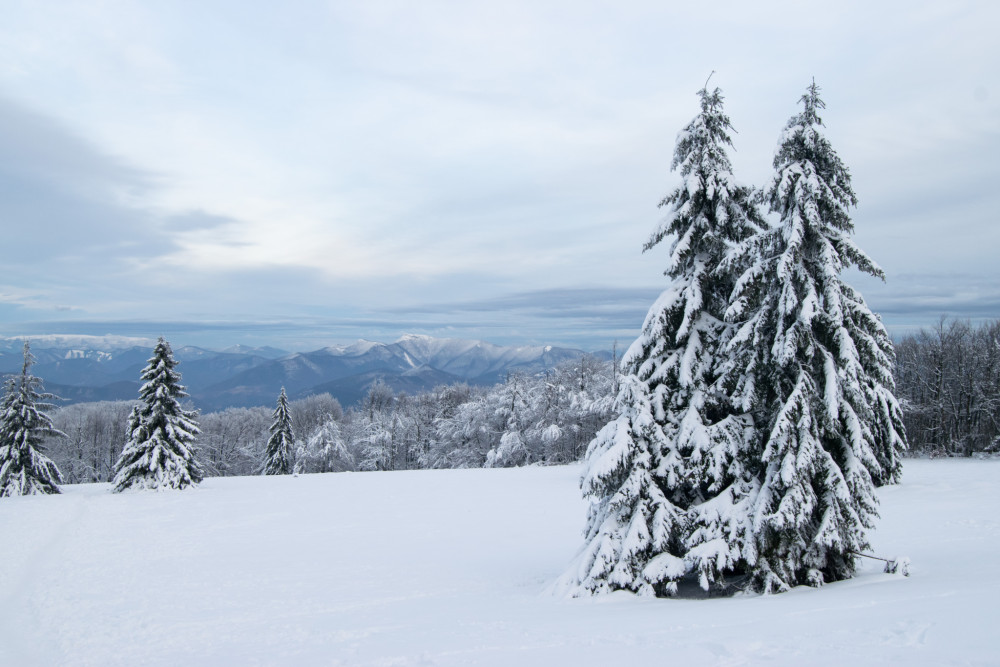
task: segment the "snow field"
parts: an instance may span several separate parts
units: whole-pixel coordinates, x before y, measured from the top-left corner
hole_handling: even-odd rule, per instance
[[[594,665],[686,663],[716,665],[1000,664],[1000,575],[995,563],[1000,540],[1000,461],[907,461],[901,486],[880,489],[882,521],[872,538],[877,555],[908,555],[912,561],[910,578],[883,574],[880,563],[868,560],[855,580],[773,596],[702,600],[648,600],[622,593],[594,599],[560,599],[545,593],[581,546],[586,506],[577,489],[580,467],[325,474],[293,477],[209,478],[197,488],[176,492],[110,494],[110,484],[63,486],[64,495],[0,499],[0,665]]]

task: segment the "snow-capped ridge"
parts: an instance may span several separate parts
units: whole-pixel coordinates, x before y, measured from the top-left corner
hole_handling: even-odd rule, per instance
[[[362,339],[349,344],[335,344],[312,351],[287,353],[273,348],[230,347],[221,352],[191,345],[178,346],[174,352],[184,384],[194,404],[205,413],[230,407],[272,406],[281,386],[286,387],[290,399],[328,391],[348,406],[358,400],[375,377],[392,384],[392,379],[406,377],[399,390],[414,392],[456,382],[486,385],[501,381],[511,370],[533,374],[553,368],[558,363],[585,355],[585,351],[553,346],[503,346],[483,341],[410,334],[390,343]],[[85,344],[59,348],[32,345],[38,374],[59,395],[71,402],[102,400],[133,400],[135,379],[152,352],[152,345],[133,345],[145,339],[86,337],[75,342],[93,340],[100,346],[110,346],[116,341],[130,343],[126,347],[95,350]],[[22,342],[18,339],[11,349],[4,349],[0,338],[0,373],[14,373],[20,369]]]

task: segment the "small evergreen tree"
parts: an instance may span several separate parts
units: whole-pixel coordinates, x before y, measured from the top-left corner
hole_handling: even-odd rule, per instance
[[[272,415],[273,421],[270,430],[270,436],[266,445],[265,458],[261,474],[268,475],[285,475],[293,473],[293,455],[294,439],[291,424],[291,417],[286,394],[283,386],[277,401],[277,405]]]
[[[722,350],[731,329],[723,319],[734,278],[720,266],[731,247],[764,227],[754,204],[754,191],[735,182],[726,149],[730,144],[730,120],[723,112],[721,90],[708,91],[707,86],[698,92],[702,111],[678,134],[672,167],[680,172],[683,183],[659,203],[669,212],[643,248],[650,251],[668,236],[673,237],[666,272],[671,284],[649,310],[641,334],[622,358],[623,379],[617,400],[618,418],[601,431],[590,446],[583,490],[592,498],[585,561],[593,561],[586,573],[580,572],[580,589],[589,593],[618,588],[649,594],[674,594],[678,580],[688,569],[702,564],[688,562],[688,549],[701,543],[688,544],[691,521],[706,520],[691,509],[743,481],[732,466],[748,420],[735,414],[717,384]],[[720,554],[699,549],[703,561],[716,563]]]
[[[178,399],[188,396],[180,383],[181,375],[174,370],[177,364],[168,343],[161,336],[141,376],[144,382],[139,393],[141,404],[133,412],[129,420],[129,438],[115,466],[114,491],[121,492],[129,488],[146,489],[180,489],[199,483],[203,477],[202,468],[195,458],[194,441],[199,431],[195,418],[197,413],[184,410]]]
[[[818,585],[853,575],[855,554],[867,546],[866,532],[877,518],[875,483],[899,477],[898,452],[906,445],[899,408],[892,394],[892,344],[879,319],[870,311],[859,293],[842,281],[841,271],[851,265],[880,278],[883,272],[849,239],[853,229],[847,210],[856,203],[848,171],[819,129],[821,125],[819,89],[814,82],[803,97],[804,111],[792,117],[785,128],[774,161],[776,173],[764,198],[780,223],[748,240],[735,256],[746,269],[737,283],[727,317],[740,327],[727,346],[732,356],[726,370],[734,402],[753,419],[756,438],[741,451],[739,468],[754,473],[743,515],[752,519],[752,526],[744,522],[741,535],[752,537],[752,545],[741,544],[754,586],[765,592],[778,592],[800,584]]]
[[[64,436],[54,427],[51,418],[43,411],[53,407],[45,401],[55,398],[52,394],[43,393],[41,379],[30,374],[30,368],[34,361],[27,340],[23,347],[24,359],[20,377],[8,379],[0,410],[0,497],[41,494],[60,494],[57,484],[63,480],[55,464],[45,454],[41,442],[45,436]]]

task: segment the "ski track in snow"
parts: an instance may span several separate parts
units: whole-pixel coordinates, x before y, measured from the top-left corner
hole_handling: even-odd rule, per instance
[[[871,538],[876,555],[911,557],[911,577],[883,574],[879,563],[867,560],[856,578],[817,589],[801,588],[778,596],[699,600],[648,600],[621,593],[594,599],[556,599],[544,593],[581,547],[585,507],[578,490],[579,467],[329,474],[271,478],[209,478],[198,488],[179,492],[110,494],[108,484],[65,486],[61,496],[0,499],[0,665],[550,665],[683,664],[734,665],[999,664],[1000,570],[995,565],[1000,529],[995,513],[1000,504],[1000,461],[907,461],[902,485],[880,490],[882,520]]]

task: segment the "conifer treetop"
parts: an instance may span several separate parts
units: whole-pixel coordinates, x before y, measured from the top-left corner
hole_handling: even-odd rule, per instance
[[[148,361],[140,376],[144,383],[140,389],[140,398],[145,401],[150,398],[159,398],[163,400],[177,399],[187,397],[186,388],[180,384],[181,376],[175,369],[178,363],[173,357],[171,346],[164,338],[160,337],[151,357]]]
[[[814,80],[800,100],[804,107],[802,112],[791,117],[780,137],[773,163],[775,174],[765,196],[771,211],[780,214],[783,226],[793,221],[829,238],[828,265],[838,272],[852,265],[865,272],[884,280],[885,276],[881,268],[857,246],[850,237],[854,230],[849,211],[858,201],[851,184],[851,173],[820,129],[824,124],[818,112],[826,107]],[[809,229],[797,227],[786,231],[787,240],[792,248],[802,242]]]
[[[710,91],[703,87],[699,92],[701,112],[678,134],[671,169],[679,172],[683,183],[660,201],[660,208],[669,208],[668,213],[643,247],[645,252],[659,244],[669,234],[675,237],[670,249],[669,262],[665,274],[673,278],[690,272],[699,255],[706,253],[715,257],[725,250],[726,240],[743,238],[757,228],[747,224],[744,215],[732,209],[732,199],[739,200],[750,193],[749,188],[742,187],[735,180],[726,148],[733,146],[729,131],[734,131],[729,118],[723,111],[723,97],[720,88]]]
[[[699,90],[700,112],[678,133],[671,169],[679,172],[682,182],[658,204],[668,211],[643,247],[644,252],[651,250],[668,236],[672,237],[665,273],[671,280],[671,285],[650,311],[642,335],[625,355],[624,364],[634,369],[637,354],[646,356],[640,348],[649,348],[649,336],[661,336],[655,320],[664,316],[671,321],[669,347],[683,344],[703,312],[718,320],[722,320],[732,283],[727,273],[720,270],[723,260],[732,246],[758,231],[764,224],[753,203],[754,189],[737,184],[726,149],[732,146],[730,120],[723,110],[723,95],[717,87],[710,92],[706,87]]]

